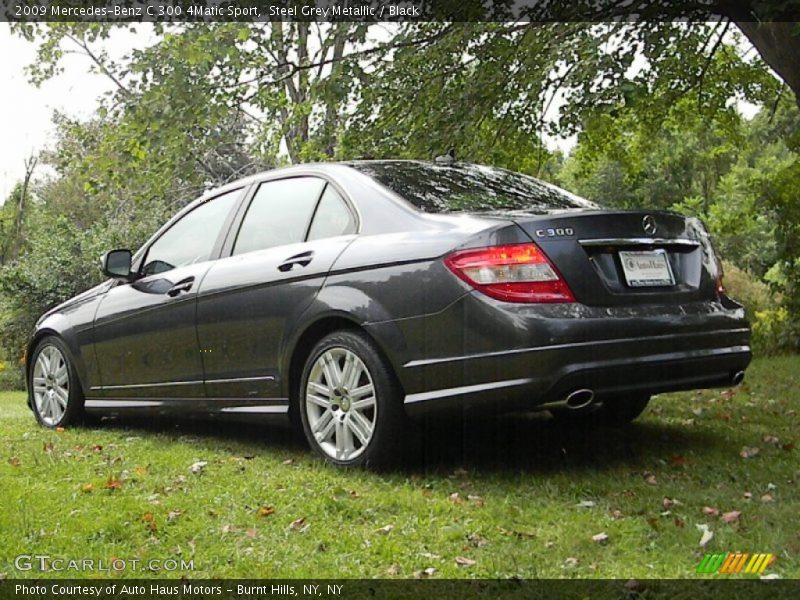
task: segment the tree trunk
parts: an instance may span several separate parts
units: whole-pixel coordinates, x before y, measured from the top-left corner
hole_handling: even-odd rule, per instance
[[[775,72],[794,92],[796,102],[800,105],[800,49],[800,36],[794,32],[800,24],[791,22],[753,22],[736,20],[736,24],[758,51],[763,59]]]

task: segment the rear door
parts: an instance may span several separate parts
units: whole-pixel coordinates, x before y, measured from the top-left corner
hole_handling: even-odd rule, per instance
[[[207,396],[217,398],[272,399],[280,405],[281,373],[279,364],[284,344],[293,324],[313,300],[336,259],[353,239],[357,228],[356,217],[342,193],[326,180],[316,177],[294,177],[264,182],[256,189],[232,241],[229,256],[216,262],[203,280],[198,301],[198,335],[204,367]]]

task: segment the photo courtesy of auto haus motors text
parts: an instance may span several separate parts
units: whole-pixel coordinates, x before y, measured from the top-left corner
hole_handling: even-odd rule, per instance
[[[100,585],[60,584],[15,584],[14,592],[17,597],[58,597],[81,598],[89,597],[104,598],[112,597],[121,598],[129,597],[138,598],[145,597],[176,598],[221,596],[224,591],[239,598],[251,598],[264,596],[277,597],[316,597],[329,598],[342,596],[345,584],[296,584],[278,583],[263,585],[239,584],[228,586],[224,584],[172,583],[148,583],[144,584],[120,582]]]
[[[7,0],[0,9],[0,110],[6,117],[0,142],[0,505],[0,599],[91,598],[229,600],[275,598],[762,598],[800,596],[796,414],[800,408],[800,145],[800,11],[796,2],[452,0]]]

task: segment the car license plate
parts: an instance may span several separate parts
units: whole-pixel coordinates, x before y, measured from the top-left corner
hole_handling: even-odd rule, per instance
[[[662,249],[647,251],[620,251],[619,255],[628,287],[644,287],[671,286],[675,283],[666,252]]]

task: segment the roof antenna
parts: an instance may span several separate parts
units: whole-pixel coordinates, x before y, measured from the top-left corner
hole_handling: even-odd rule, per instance
[[[434,162],[440,164],[451,165],[456,162],[455,153],[455,148],[451,147],[446,154],[435,157]]]

